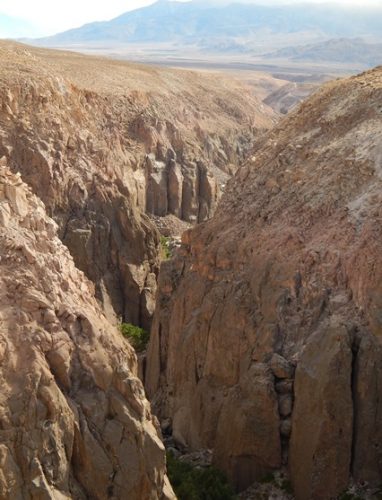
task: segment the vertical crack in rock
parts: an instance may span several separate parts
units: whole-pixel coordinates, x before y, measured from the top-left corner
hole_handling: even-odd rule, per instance
[[[96,294],[111,322],[122,320],[150,328],[155,301],[160,249],[157,229],[149,213],[164,217],[172,215],[180,228],[188,224],[175,218],[193,223],[209,218],[216,208],[217,184],[227,182],[262,131],[273,125],[276,115],[236,82],[190,72],[140,67],[126,63],[44,50],[3,41],[0,45],[1,97],[0,149],[7,158],[9,167],[19,173],[45,204],[47,211],[59,225],[62,239],[69,249],[77,265],[96,286]],[[203,166],[202,192],[199,188],[199,164]],[[233,109],[226,109],[225,98],[231,99]]]
[[[376,166],[380,160],[382,69],[377,68],[353,78],[330,82],[262,138],[252,158],[247,160],[228,183],[215,215],[208,221],[185,233],[179,251],[161,272],[152,336],[148,352],[146,386],[159,417],[172,418],[173,430],[191,450],[212,447],[214,463],[225,470],[239,490],[288,463],[296,500],[336,498],[348,489],[350,478],[376,486],[382,483],[382,346],[382,234],[381,229],[382,181]],[[211,304],[222,304],[208,331],[203,326],[211,316]],[[350,325],[359,325],[359,347],[357,353]],[[203,378],[195,381],[195,366],[204,365]],[[162,348],[158,343],[158,324],[161,328]],[[165,361],[159,368],[156,363],[163,353]],[[204,350],[207,332],[211,348]],[[179,270],[177,281],[170,277]]]
[[[165,451],[158,434],[157,421],[153,416],[142,385],[137,376],[137,361],[134,351],[114,326],[107,321],[94,295],[94,286],[75,265],[67,249],[57,237],[57,225],[46,214],[44,205],[21,180],[20,175],[13,175],[2,158],[0,166],[0,377],[2,381],[0,451],[1,472],[0,477],[1,498],[8,500],[27,498],[83,498],[106,499],[112,491],[117,498],[128,498],[132,500],[174,498],[165,474]]]
[[[354,467],[357,428],[359,424],[358,419],[359,418],[357,404],[357,394],[356,394],[358,370],[357,369],[357,358],[359,351],[361,339],[361,334],[357,326],[355,326],[350,330],[351,339],[352,359],[351,382],[351,388],[353,411],[353,419],[352,442],[352,447],[349,473],[352,474]]]

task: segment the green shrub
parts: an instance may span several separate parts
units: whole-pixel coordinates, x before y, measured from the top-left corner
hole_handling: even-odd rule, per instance
[[[280,488],[285,492],[292,495],[293,494],[293,490],[291,482],[288,480],[285,479],[281,481],[281,483]]]
[[[338,498],[338,500],[362,500],[362,497],[359,496],[349,492],[343,492]]]
[[[128,339],[130,343],[134,348],[137,352],[141,352],[145,350],[147,346],[149,339],[149,332],[139,327],[129,323],[123,323],[120,325],[120,329],[124,337]]]
[[[161,250],[162,258],[163,260],[167,260],[171,258],[170,241],[170,239],[162,235],[160,238]]]
[[[233,490],[223,472],[211,466],[206,468],[197,468],[187,463],[176,459],[170,451],[167,455],[167,471],[172,486],[179,500],[233,500],[235,497]]]
[[[272,483],[276,484],[276,480],[274,474],[272,473],[268,473],[261,478],[259,482],[262,484]]]

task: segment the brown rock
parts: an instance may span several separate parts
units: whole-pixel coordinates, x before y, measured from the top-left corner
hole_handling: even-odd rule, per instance
[[[0,155],[5,154],[13,171],[20,171],[23,178],[46,205],[48,213],[58,222],[60,239],[69,247],[77,266],[95,283],[97,297],[103,304],[108,317],[114,321],[121,319],[149,328],[151,321],[150,303],[156,298],[153,292],[149,298],[147,282],[149,276],[159,274],[159,237],[153,224],[142,212],[146,211],[162,216],[172,213],[187,220],[197,223],[200,200],[203,196],[203,218],[215,210],[215,200],[199,192],[197,161],[210,159],[207,176],[211,185],[228,179],[227,158],[234,170],[257,136],[260,129],[269,128],[274,120],[274,113],[235,81],[189,72],[149,68],[125,63],[33,48],[2,40],[0,44],[0,67],[1,71],[0,100],[5,103],[0,129]],[[23,199],[14,200],[11,185],[8,194],[10,204],[16,204],[20,215],[24,215]],[[179,168],[167,173],[169,160],[177,160]],[[226,96],[230,99],[234,112],[227,110],[224,101]],[[0,220],[6,220],[6,207],[0,207]],[[208,149],[204,142],[210,137]],[[148,168],[146,158],[148,154],[150,159]]]
[[[352,472],[355,479],[360,482],[367,483],[373,487],[379,487],[381,481],[382,469],[382,402],[380,396],[380,392],[382,372],[382,347],[380,339],[369,335],[364,335],[360,340],[359,348],[355,359],[353,377],[354,427],[354,453],[352,467]]]
[[[8,500],[34,498],[83,498],[106,499],[111,497],[135,499],[150,498],[175,498],[165,476],[165,449],[158,436],[143,388],[137,376],[137,361],[132,348],[105,318],[93,294],[94,287],[75,266],[69,253],[52,231],[54,224],[47,216],[43,204],[5,167],[0,165],[0,206],[11,192],[12,202],[6,226],[0,225],[0,346],[2,393],[0,404],[1,433],[0,438],[0,483],[1,499]],[[27,245],[34,258],[20,256]],[[63,279],[67,284],[63,293],[62,286]],[[18,200],[22,200],[22,211]]]
[[[338,496],[348,488],[352,439],[353,417],[351,382],[352,355],[349,335],[346,328],[332,319],[327,328],[322,328],[311,337],[303,352],[296,371],[295,388],[295,400],[290,448],[290,467],[296,499],[315,498],[329,499]]]
[[[291,433],[292,427],[292,423],[290,418],[283,420],[280,423],[280,432],[281,436],[285,438],[289,438]]]
[[[215,211],[217,204],[219,196],[219,190],[218,185],[216,180],[205,164],[200,161],[198,166],[199,170],[199,209],[198,222],[202,222],[210,218]]]
[[[168,209],[170,213],[182,219],[182,201],[183,179],[183,175],[180,167],[174,160],[170,160],[168,171]]]
[[[285,418],[286,417],[290,416],[292,412],[293,404],[292,396],[290,395],[281,395],[278,400],[279,408],[279,412],[281,416]]]
[[[217,464],[224,467],[239,485],[259,474],[260,464],[278,467],[277,434],[284,462],[288,456],[296,498],[327,498],[339,496],[347,487],[350,474],[373,485],[382,484],[379,379],[382,296],[382,239],[381,226],[382,186],[380,137],[382,133],[382,116],[379,110],[382,93],[382,70],[378,68],[353,78],[329,83],[262,139],[253,157],[242,166],[230,182],[213,218],[183,235],[181,249],[161,271],[156,309],[147,359],[146,387],[158,416],[172,419],[176,436],[192,449],[212,448]],[[271,418],[273,396],[277,415],[277,395],[293,397],[292,424],[291,438],[278,417]],[[267,452],[259,438],[261,432],[269,437],[272,444]],[[267,393],[265,381],[272,381],[272,391]],[[252,421],[252,433],[248,432],[248,421]],[[296,370],[294,388],[292,380],[294,366]],[[251,370],[261,370],[256,377]],[[256,401],[251,396],[261,393]]]
[[[225,398],[219,417],[214,446],[213,459],[218,466],[230,472],[230,476],[239,490],[245,489],[257,479],[280,467],[281,463],[281,455],[279,431],[279,418],[277,410],[277,401],[273,386],[272,379],[268,373],[259,371],[255,366],[237,388],[232,389]]]
[[[293,392],[293,384],[294,384],[293,380],[279,380],[275,385],[276,391],[277,393],[282,394],[288,394]]]
[[[148,213],[153,215],[164,216],[168,213],[167,172],[166,164],[162,162],[156,161],[152,154],[146,158],[147,180],[146,209]]]
[[[294,373],[294,367],[286,359],[279,355],[280,354],[274,353],[270,361],[270,367],[272,371],[277,378],[284,379],[289,379],[293,377]]]

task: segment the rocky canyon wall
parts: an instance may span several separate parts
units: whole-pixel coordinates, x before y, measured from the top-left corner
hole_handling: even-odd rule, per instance
[[[274,115],[236,82],[184,71],[175,71],[88,57],[73,53],[42,50],[8,42],[0,42],[0,154],[5,156],[14,172],[19,172],[45,204],[49,215],[58,223],[60,237],[70,250],[77,265],[96,284],[96,295],[102,302],[109,318],[117,317],[149,329],[153,311],[159,260],[159,234],[145,213],[160,216],[171,214],[191,223],[207,219],[214,212],[221,188],[262,129],[268,128],[274,122]]]
[[[165,475],[165,453],[141,383],[137,376],[137,361],[134,351],[114,326],[108,322],[94,297],[94,285],[75,267],[69,252],[57,237],[57,225],[46,215],[44,206],[21,180],[19,175],[11,174],[2,159],[0,167],[0,367],[1,388],[0,409],[0,497],[5,500],[92,498],[102,500],[109,498],[154,499],[175,498]]]
[[[346,490],[351,476],[357,483],[379,486],[382,482],[382,172],[382,68],[346,80],[329,83],[271,131],[248,162],[243,165],[229,183],[216,214],[211,220],[184,234],[182,247],[173,260],[163,265],[159,281],[159,291],[147,361],[146,388],[158,415],[171,421],[173,437],[181,445],[193,449],[212,448],[215,463],[227,471],[240,490],[280,467],[288,467],[296,499],[334,499]]]

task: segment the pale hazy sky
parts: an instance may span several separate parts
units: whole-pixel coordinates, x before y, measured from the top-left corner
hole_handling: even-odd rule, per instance
[[[0,14],[20,18],[29,26],[19,27],[8,22],[8,25],[0,24],[0,37],[9,36],[19,37],[24,36],[43,36],[55,33],[79,26],[85,23],[100,20],[107,20],[117,16],[127,11],[153,3],[153,0],[66,0],[62,1],[46,0],[0,0]],[[382,0],[336,0],[337,3],[366,5],[367,4],[382,6]],[[254,0],[262,4],[308,2],[321,3],[325,0]]]

